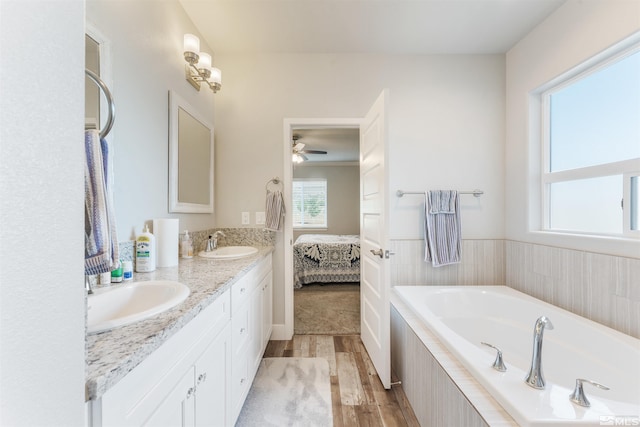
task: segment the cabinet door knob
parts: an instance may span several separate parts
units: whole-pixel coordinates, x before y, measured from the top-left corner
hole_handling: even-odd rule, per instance
[[[194,387],[190,387],[187,392],[186,397],[187,400],[191,398],[191,397],[194,393],[195,392],[195,388]]]
[[[245,328],[241,328],[240,330],[240,334],[244,334],[246,330]]]
[[[206,377],[207,377],[206,373],[203,373],[198,376],[197,383],[198,385],[205,381],[206,381]]]

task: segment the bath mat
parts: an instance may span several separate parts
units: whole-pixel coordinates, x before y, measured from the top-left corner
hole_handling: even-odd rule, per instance
[[[236,427],[272,426],[321,427],[331,426],[333,422],[329,370],[329,365],[326,359],[320,358],[266,358],[261,361],[259,369],[238,419]]]

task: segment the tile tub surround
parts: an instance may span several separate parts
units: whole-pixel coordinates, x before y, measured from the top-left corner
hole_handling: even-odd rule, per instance
[[[462,425],[472,427],[515,427],[519,425],[474,378],[428,328],[399,297],[392,292],[391,299],[391,360],[392,368],[402,383],[403,389],[421,425],[443,426],[448,425]]]
[[[394,254],[391,258],[391,284],[396,285],[505,285],[505,263],[504,240],[484,240],[462,240],[462,246],[461,263],[436,268],[430,263],[424,261],[424,240],[391,240],[391,250]]]
[[[514,241],[506,241],[506,285],[515,289],[636,338],[640,338],[640,259],[621,257]]]
[[[640,338],[640,259],[615,256],[501,239],[486,240],[462,240],[462,263],[435,268],[424,261],[424,240],[391,240],[391,250],[395,253],[391,258],[391,284],[397,285],[505,285],[636,338]]]
[[[200,258],[180,259],[178,267],[161,268],[149,273],[134,273],[134,281],[163,280],[172,280],[182,282],[190,288],[191,293],[187,299],[175,308],[146,320],[106,332],[87,336],[86,379],[86,400],[97,399],[154,351],[215,300],[260,261],[274,250],[273,246],[261,247],[257,254],[236,260],[213,260]]]

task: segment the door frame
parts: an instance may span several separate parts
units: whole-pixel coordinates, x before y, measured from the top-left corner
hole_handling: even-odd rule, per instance
[[[293,166],[291,150],[292,144],[293,129],[333,127],[359,128],[364,118],[285,118],[283,122],[283,179],[283,193],[286,212],[283,232],[284,258],[284,269],[283,273],[284,281],[284,309],[285,313],[284,337],[278,339],[290,340],[293,336],[294,330],[294,299],[293,276],[293,227],[291,211],[292,199]]]

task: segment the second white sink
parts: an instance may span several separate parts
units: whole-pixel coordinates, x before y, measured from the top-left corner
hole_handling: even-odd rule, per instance
[[[252,255],[258,252],[257,248],[249,246],[227,246],[223,247],[220,247],[212,251],[207,252],[202,250],[198,255],[205,258],[220,259],[234,259],[241,258],[247,256]]]
[[[186,299],[190,293],[190,289],[180,282],[156,280],[154,281],[136,282],[111,289],[107,289],[88,296],[88,333],[95,333],[108,330],[143,320],[168,310],[174,307]]]

